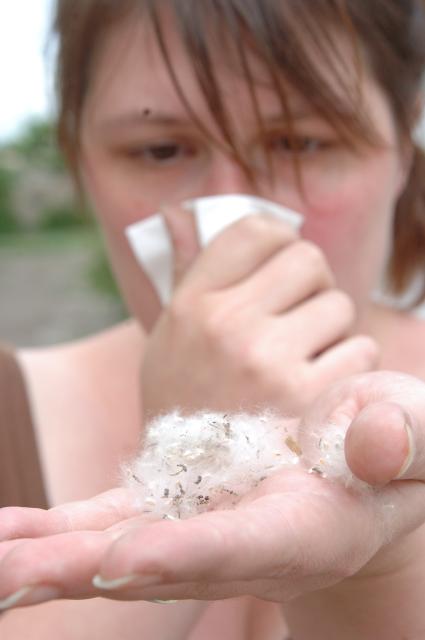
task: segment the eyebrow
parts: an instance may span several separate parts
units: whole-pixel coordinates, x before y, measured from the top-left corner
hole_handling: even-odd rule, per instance
[[[179,117],[163,112],[157,111],[152,108],[143,108],[136,111],[131,111],[105,118],[99,125],[102,129],[112,130],[119,129],[126,127],[134,127],[148,124],[158,126],[182,126],[192,122],[189,116],[185,117]]]
[[[140,127],[142,125],[149,125],[161,127],[183,127],[192,126],[195,124],[189,115],[176,116],[165,112],[158,111],[153,108],[146,107],[138,110],[130,111],[120,114],[108,117],[99,124],[99,129],[111,131],[118,130],[124,128]],[[318,113],[307,107],[298,106],[289,110],[291,114],[291,118],[295,121],[310,119],[319,117]],[[285,122],[284,114],[278,113],[264,118],[264,123],[271,125],[281,124]]]

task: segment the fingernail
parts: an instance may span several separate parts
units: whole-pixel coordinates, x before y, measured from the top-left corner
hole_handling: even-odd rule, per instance
[[[114,590],[128,585],[135,581],[136,577],[135,575],[124,576],[124,577],[108,580],[103,579],[100,575],[96,575],[92,581],[93,586],[100,589],[107,590]]]
[[[0,601],[0,612],[11,608],[17,605],[33,605],[37,604],[58,598],[61,595],[59,590],[55,587],[49,586],[33,586],[29,585],[21,588],[4,599]]]
[[[399,479],[404,476],[410,467],[412,463],[415,456],[415,447],[412,429],[407,423],[404,426],[407,435],[408,443],[408,453],[404,462],[400,470],[395,479]]]
[[[107,580],[98,575],[93,578],[92,583],[96,588],[104,590],[115,590],[130,585],[140,587],[145,587],[158,584],[162,581],[159,576],[148,576],[150,575],[142,576],[133,574],[131,575],[125,576],[115,579]]]
[[[195,200],[191,199],[193,200],[186,200],[182,202],[180,206],[181,206],[182,209],[189,213],[194,213],[195,209],[196,209]]]

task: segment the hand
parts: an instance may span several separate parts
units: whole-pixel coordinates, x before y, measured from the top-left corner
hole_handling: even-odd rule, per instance
[[[235,510],[209,512],[185,521],[147,521],[146,516],[136,516],[130,494],[118,490],[85,502],[57,507],[49,511],[11,508],[3,509],[0,518],[0,600],[18,592],[22,599],[11,598],[5,603],[28,604],[38,593],[34,591],[22,593],[21,588],[30,585],[55,587],[55,597],[78,598],[101,596],[119,599],[184,599],[215,600],[245,594],[282,602],[301,594],[345,581],[361,571],[366,577],[376,559],[382,572],[390,572],[394,559],[400,560],[398,538],[423,524],[425,516],[425,384],[408,376],[379,372],[349,379],[320,397],[299,426],[303,433],[338,422],[347,427],[346,456],[352,469],[368,482],[381,485],[402,473],[402,479],[389,482],[375,491],[360,493],[301,469],[281,472],[265,481],[243,499]],[[100,574],[103,582],[91,583],[94,574]]]
[[[350,335],[355,318],[355,310],[349,296],[334,288],[334,279],[323,255],[316,246],[301,239],[289,225],[266,215],[248,217],[228,227],[199,254],[193,225],[187,213],[174,209],[165,213],[175,249],[178,285],[169,307],[164,310],[147,343],[143,369],[143,404],[148,418],[178,407],[187,412],[205,409],[220,411],[250,410],[269,405],[285,415],[302,412],[323,389],[342,377],[369,370],[377,364],[377,346],[369,337]]]

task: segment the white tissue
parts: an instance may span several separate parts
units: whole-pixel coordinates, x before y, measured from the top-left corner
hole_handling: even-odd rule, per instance
[[[218,233],[231,224],[248,215],[264,213],[273,215],[297,229],[302,225],[303,219],[300,214],[275,203],[261,198],[238,194],[229,194],[195,199],[184,203],[186,209],[192,212],[195,218],[199,242],[202,247],[206,246]],[[172,269],[173,251],[167,228],[161,214],[156,214],[148,218],[133,224],[126,228],[125,233],[136,257],[153,284],[163,305],[167,304],[171,298],[172,290]]]

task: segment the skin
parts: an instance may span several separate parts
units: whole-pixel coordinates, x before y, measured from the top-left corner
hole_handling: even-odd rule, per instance
[[[151,33],[141,25],[129,23],[111,31],[102,50],[85,104],[81,135],[82,149],[81,173],[88,193],[100,220],[122,288],[135,315],[146,324],[149,320],[140,268],[131,257],[123,232],[125,226],[155,213],[162,207],[201,195],[238,192],[253,193],[253,187],[236,164],[202,136],[188,116],[174,89]],[[267,144],[272,150],[273,165],[280,178],[273,188],[269,183],[260,148],[259,135],[247,88],[243,80],[233,73],[220,73],[220,80],[241,147],[256,171],[259,184],[255,191],[305,215],[303,237],[322,249],[339,286],[349,293],[360,314],[368,303],[369,292],[376,283],[386,258],[394,203],[403,188],[406,176],[406,157],[400,153],[395,127],[385,99],[370,78],[365,79],[364,94],[368,110],[389,148],[366,150],[357,156],[340,143],[329,125],[314,114],[306,101],[290,91],[290,101],[296,120],[296,134],[305,148],[302,158],[303,177],[307,199],[303,199],[297,187],[292,155],[284,147],[289,132],[282,121],[276,95],[265,86],[258,86],[257,95],[262,113],[267,124]],[[184,90],[194,110],[213,135],[220,139],[196,84],[188,60],[174,31],[169,28],[167,36]],[[166,146],[169,159],[156,161],[155,155]],[[356,246],[357,270],[352,267],[352,246]],[[260,63],[252,61],[255,72]],[[173,119],[175,123],[164,122],[163,118]]]
[[[245,220],[226,230],[200,254],[188,219],[175,204],[187,198],[207,194],[254,191],[238,166],[194,128],[178,99],[148,33],[132,23],[115,26],[105,39],[84,107],[81,135],[81,175],[101,223],[124,295],[139,322],[153,329],[148,341],[134,326],[63,353],[53,352],[49,358],[23,354],[40,425],[52,425],[54,414],[41,389],[48,377],[54,378],[53,360],[65,366],[59,383],[86,364],[87,380],[71,384],[64,404],[80,406],[81,416],[65,416],[60,436],[49,426],[40,427],[40,439],[54,504],[93,494],[116,466],[120,455],[135,447],[141,414],[133,398],[138,397],[137,365],[144,350],[143,407],[147,416],[180,403],[190,411],[207,402],[225,410],[250,402],[276,404],[282,412],[299,414],[301,433],[339,419],[348,430],[345,456],[358,477],[382,487],[372,500],[353,494],[342,487],[306,473],[278,474],[245,498],[234,512],[213,512],[185,522],[150,522],[135,513],[127,492],[116,490],[86,501],[61,506],[47,512],[7,508],[0,518],[0,600],[28,584],[55,587],[57,596],[70,599],[104,596],[119,600],[182,599],[216,600],[241,595],[226,615],[233,629],[222,629],[223,603],[208,617],[201,602],[176,606],[172,637],[206,640],[210,637],[248,638],[247,628],[237,622],[241,610],[244,621],[256,605],[252,597],[283,603],[296,640],[334,637],[396,640],[402,632],[418,638],[423,622],[413,592],[422,593],[423,505],[425,406],[423,335],[422,323],[370,304],[369,293],[379,278],[386,257],[393,210],[408,171],[408,154],[402,152],[388,105],[373,80],[366,75],[363,88],[370,115],[388,146],[384,149],[364,149],[359,157],[340,144],[329,126],[310,112],[297,123],[297,135],[310,141],[301,159],[308,201],[298,193],[289,154],[278,143],[287,130],[270,126],[274,162],[282,179],[274,189],[264,175],[255,123],[242,81],[224,70],[221,77],[238,130],[241,147],[258,170],[258,193],[301,212],[305,217],[302,239],[284,225],[261,217]],[[125,226],[164,207],[178,262],[179,279],[171,306],[162,313],[146,279],[131,254],[122,234]],[[78,457],[82,430],[75,432],[75,424],[93,424],[100,425],[83,446],[85,461],[95,452],[107,426],[115,444],[100,457],[100,470],[75,482],[58,467],[68,457],[62,434],[69,434]],[[167,33],[186,91],[195,110],[216,134],[172,29]],[[170,619],[156,605],[135,602],[131,614],[148,627],[153,638],[168,638]],[[37,609],[6,617],[2,623],[9,638],[19,637],[19,621],[37,618]],[[164,146],[179,142],[177,156],[157,165],[145,145]],[[274,95],[262,86],[257,93],[266,122],[275,119],[277,107]],[[47,609],[50,631],[71,614],[70,603],[54,603]],[[134,579],[117,588],[95,589],[90,580],[98,572],[106,581],[133,575]],[[386,372],[364,373],[377,366],[376,336],[380,335],[381,363],[417,376],[404,377]],[[284,625],[276,616],[271,630],[258,629],[255,638],[282,638]],[[114,380],[102,374],[95,378],[100,390],[88,381],[109,362],[121,368]],[[16,605],[25,605],[55,596],[30,590]],[[182,386],[182,361],[203,384]],[[406,584],[413,611],[396,609],[393,601],[406,596]],[[111,410],[110,423],[93,408],[96,397]],[[155,119],[163,107],[179,124],[160,123]],[[268,603],[261,620],[270,620],[279,608]],[[412,460],[401,481],[394,481],[409,455]],[[141,113],[150,108],[150,116],[128,122],[128,114]],[[370,593],[379,595],[371,626]],[[117,610],[102,612],[107,630]],[[309,106],[293,95],[294,109],[306,111]],[[88,602],[93,619],[99,619],[97,606]],[[282,287],[278,283],[279,273],[291,274]],[[56,415],[62,418],[64,406],[57,401]],[[405,348],[394,350],[394,334]],[[122,380],[123,388],[112,392],[116,380]],[[313,621],[320,610],[321,628]],[[43,385],[37,375],[44,366]]]

